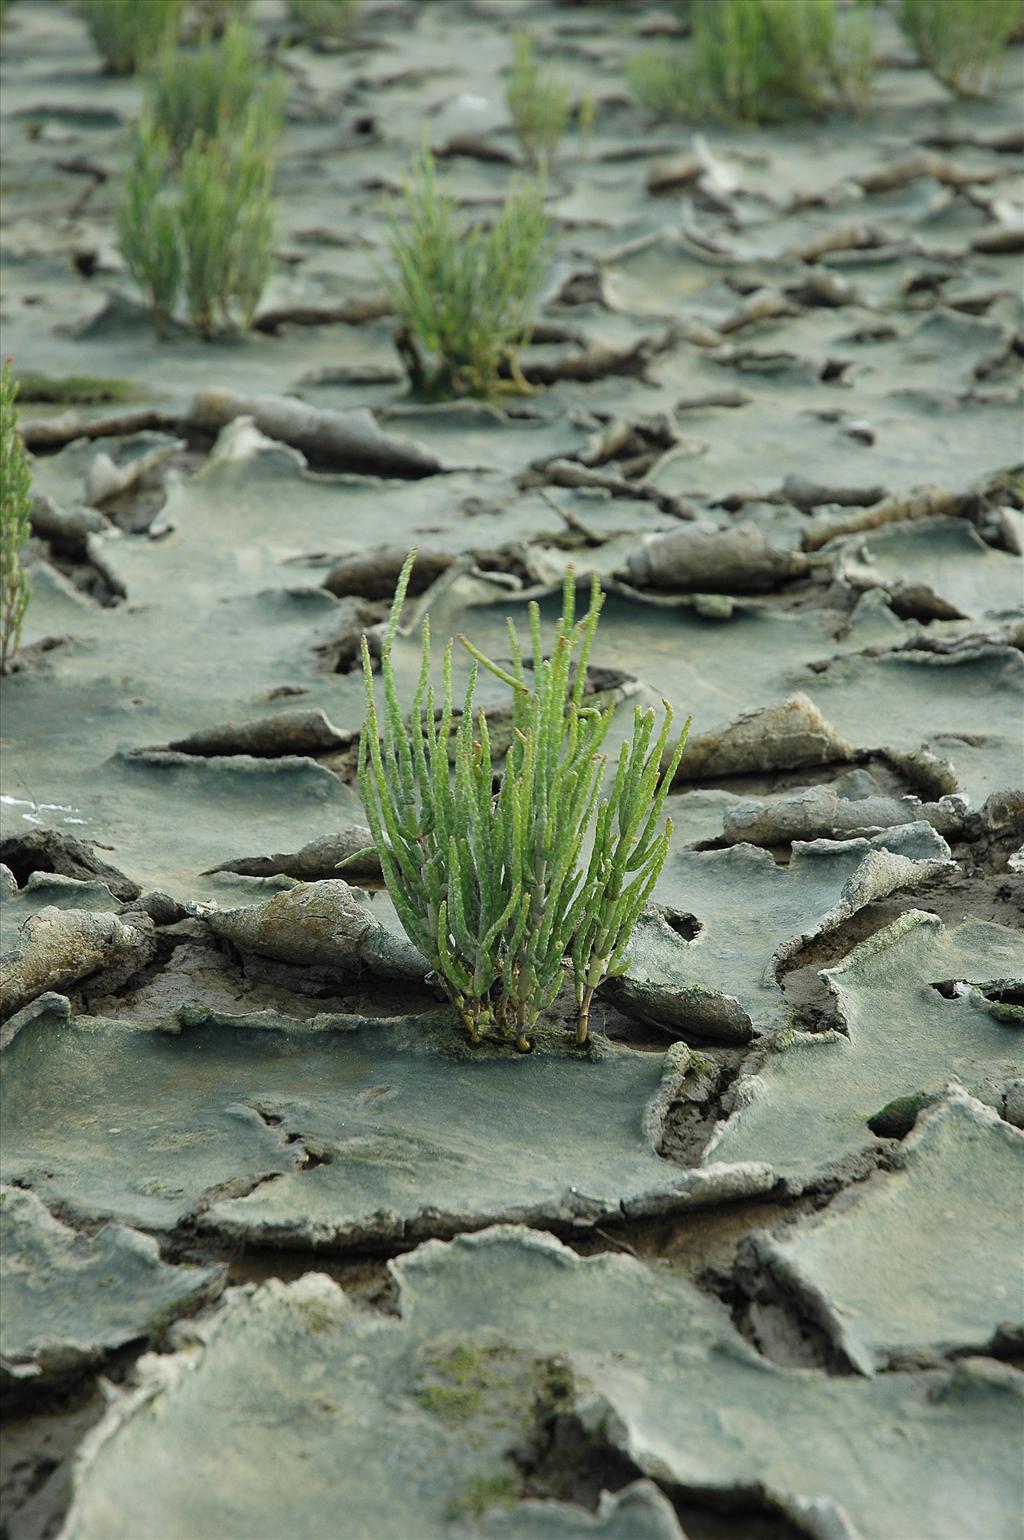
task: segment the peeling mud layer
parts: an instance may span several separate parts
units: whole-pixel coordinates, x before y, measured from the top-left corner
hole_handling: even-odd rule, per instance
[[[1024,484],[1021,473],[1021,43],[991,101],[959,102],[912,60],[886,9],[872,9],[879,70],[871,112],[760,130],[654,125],[629,95],[624,63],[642,47],[688,46],[674,8],[548,0],[367,0],[340,44],[303,43],[280,0],[253,0],[252,23],[287,68],[274,274],[250,334],[204,345],[182,327],[156,341],[117,251],[115,213],[139,81],[105,76],[76,10],[55,0],[16,0],[2,32],[2,320],[32,461],[31,603],[15,668],[3,679],[1,869],[3,1540],[247,1540],[344,1534],[354,1540],[1021,1540],[1024,1331],[1024,740]],[[464,1044],[384,891],[355,784],[364,632],[374,657],[396,572],[413,544],[421,550],[394,661],[404,699],[416,681],[420,618],[501,658],[533,598],[550,624],[567,567],[607,595],[586,689],[614,709],[613,754],[639,706],[667,701],[694,725],[670,804],[676,840],[620,978],[597,995],[588,1052],[572,1049],[565,993],[528,1056]],[[545,185],[554,238],[539,317],[521,362],[529,394],[429,403],[409,394],[381,281],[388,222],[411,157],[426,138],[466,215],[485,219],[524,169],[503,99],[514,33],[525,26],[569,86],[575,112]],[[509,724],[502,685],[481,685],[499,751]]]

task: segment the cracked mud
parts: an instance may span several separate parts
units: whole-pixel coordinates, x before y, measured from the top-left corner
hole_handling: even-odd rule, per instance
[[[45,382],[20,404],[32,465],[31,602],[16,668],[2,681],[2,1338],[4,1540],[187,1540],[344,1534],[364,1540],[1019,1540],[1024,1136],[1024,490],[1020,467],[1020,136],[1014,93],[959,102],[907,57],[889,12],[877,7],[878,97],[868,116],[760,129],[651,125],[624,85],[627,56],[680,26],[670,8],[530,0],[365,0],[353,35],[334,52],[292,41],[278,188],[277,263],[251,334],[215,344],[153,337],[116,247],[114,212],[139,82],[104,76],[73,7],[17,0],[3,34],[3,351]],[[526,1057],[464,1045],[384,889],[368,840],[355,778],[364,630],[374,658],[396,573],[412,544],[422,552],[394,661],[403,699],[416,683],[420,618],[501,658],[531,598],[551,622],[566,569],[599,574],[607,597],[586,694],[613,709],[613,755],[640,707],[666,700],[694,726],[670,801],[676,840],[620,978],[597,995],[590,1051],[567,1047],[565,993]],[[574,124],[550,166],[546,200],[557,233],[539,315],[521,361],[530,394],[427,403],[409,393],[380,274],[391,202],[425,134],[463,209],[486,212],[524,170],[503,102],[512,36],[522,25],[596,115],[588,142]],[[501,685],[481,683],[499,749],[512,732]],[[251,16],[265,44],[282,36],[284,5],[255,0]]]

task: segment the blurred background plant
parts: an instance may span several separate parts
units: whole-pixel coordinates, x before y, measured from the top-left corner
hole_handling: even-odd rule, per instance
[[[250,0],[192,0],[192,16],[200,31],[209,36],[221,36],[232,22],[244,21],[250,8]]]
[[[159,61],[135,135],[117,218],[121,250],[131,274],[147,298],[158,331],[166,334],[182,293],[191,324],[203,338],[249,325],[272,268],[274,231],[272,189],[276,141],[283,117],[286,83],[281,71],[262,62],[254,35],[244,23],[233,20],[219,40],[205,38],[196,50],[167,51]]]
[[[263,65],[254,33],[241,21],[230,22],[219,40],[206,39],[196,51],[167,50],[159,60],[149,92],[149,103],[155,125],[166,138],[171,154],[180,161],[198,133],[210,138],[237,134],[250,109],[255,112],[269,141],[274,140],[280,128],[287,85],[280,71]]]
[[[80,11],[110,74],[127,75],[148,67],[167,46],[176,40],[185,8],[185,0],[79,0]]]
[[[181,171],[181,191],[178,219],[184,287],[190,321],[204,339],[218,331],[250,324],[272,266],[273,218],[271,192],[273,153],[264,141],[262,123],[256,110],[251,110],[244,128],[233,141],[197,135],[185,156]]]
[[[534,168],[543,168],[565,131],[570,112],[570,93],[568,85],[561,77],[541,66],[536,57],[532,38],[526,33],[518,33],[514,40],[514,60],[506,88],[506,101],[521,148]]]
[[[359,0],[289,0],[289,10],[291,18],[306,35],[313,39],[336,39],[342,36],[354,25],[359,9]]]
[[[168,190],[169,149],[166,138],[148,113],[144,113],[137,127],[130,159],[125,173],[123,198],[117,212],[118,237],[122,255],[134,280],[147,298],[158,332],[165,334],[173,315],[181,284],[183,264],[179,238],[178,215],[173,196]]]
[[[1004,51],[1009,40],[1024,28],[1024,0],[898,0],[897,15],[903,30],[924,63],[943,84],[961,97],[984,97],[998,87]]]
[[[649,51],[633,56],[627,66],[628,79],[639,100],[657,117],[693,119],[714,116],[731,121],[755,123],[824,112],[839,105],[862,111],[870,99],[874,66],[872,24],[868,8],[857,6],[839,11],[835,0],[691,0],[692,41],[688,58],[679,49]]]
[[[396,340],[415,390],[434,395],[494,394],[509,376],[520,389],[527,388],[518,370],[517,355],[529,335],[546,268],[550,229],[540,185],[512,188],[489,227],[468,227],[459,217],[454,198],[439,187],[432,155],[424,148],[405,187],[405,221],[392,223],[389,245],[395,269],[386,282],[401,329]]]
[[[0,374],[0,673],[4,673],[20,642],[22,627],[29,600],[29,585],[20,559],[30,535],[31,475],[29,459],[17,430],[17,385],[12,374],[11,359],[6,359]]]

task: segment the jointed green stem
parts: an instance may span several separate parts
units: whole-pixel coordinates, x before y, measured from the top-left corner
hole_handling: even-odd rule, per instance
[[[402,718],[391,658],[415,552],[402,569],[382,645],[383,720],[378,714],[369,648],[362,647],[367,713],[360,749],[359,783],[375,845],[400,921],[440,978],[473,1043],[492,1022],[526,1053],[534,1024],[556,999],[567,955],[573,963],[578,1007],[576,1042],[587,1043],[593,994],[606,976],[625,971],[628,940],[666,859],[672,824],[661,817],[686,736],[668,753],[672,716],[669,706],[656,737],[654,712],[635,711],[631,739],[623,746],[611,788],[601,797],[606,762],[600,751],[614,712],[584,706],[587,665],[603,598],[595,576],[586,615],[575,619],[575,579],[568,573],[551,653],[545,656],[538,606],[530,604],[530,674],[510,622],[511,671],[493,662],[464,638],[459,638],[474,661],[457,724],[453,703],[451,642],[444,653],[442,709],[436,718],[430,678],[430,631],[424,621],[420,669],[409,725]],[[478,664],[513,690],[513,735],[496,792],[489,723],[474,702]],[[590,860],[581,867],[580,852],[589,830],[594,829]]]

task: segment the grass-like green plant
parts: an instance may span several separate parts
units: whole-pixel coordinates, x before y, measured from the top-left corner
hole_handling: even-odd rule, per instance
[[[186,0],[79,0],[79,8],[109,73],[123,75],[148,67],[164,48],[176,38]]]
[[[191,323],[203,338],[250,323],[269,275],[273,258],[273,143],[265,137],[257,106],[252,107],[233,140],[196,134],[183,159],[178,180],[172,177],[168,140],[145,113],[138,126],[134,150],[126,172],[124,195],[118,214],[119,242],[129,270],[148,300],[158,329],[165,332],[183,291]]]
[[[264,135],[272,140],[279,128],[287,86],[281,72],[267,70],[260,60],[256,36],[242,21],[230,22],[219,41],[207,40],[195,51],[166,51],[157,67],[149,96],[155,126],[165,135],[175,159],[182,158],[198,133],[210,138],[237,134],[250,111],[258,114]]]
[[[264,141],[260,119],[253,113],[236,142],[196,137],[182,162],[179,220],[186,294],[190,320],[202,336],[211,337],[219,326],[231,330],[238,320],[248,326],[267,281],[273,259],[272,150]]]
[[[612,783],[606,790],[603,745],[615,710],[586,704],[586,671],[604,596],[595,576],[586,615],[575,620],[575,577],[567,575],[551,653],[545,656],[538,606],[530,604],[530,649],[525,659],[514,624],[508,621],[511,666],[505,669],[459,637],[474,661],[459,714],[452,698],[452,639],[445,649],[440,709],[435,711],[428,616],[423,622],[421,667],[408,723],[404,720],[394,677],[392,650],[415,556],[412,551],[400,574],[382,646],[383,709],[379,715],[370,655],[365,636],[362,649],[367,714],[360,742],[359,787],[390,895],[406,932],[434,970],[474,1043],[490,1029],[528,1051],[531,1031],[560,991],[566,958],[571,959],[578,1008],[576,1041],[587,1042],[592,998],[603,979],[626,971],[628,941],[665,861],[673,826],[661,814],[685,744],[686,729],[670,750],[672,713],[666,702],[662,727],[655,736],[655,712],[637,710]],[[494,762],[486,713],[474,706],[478,666],[483,666],[511,689],[513,736],[503,767]],[[593,836],[590,858],[581,857],[588,834]]]
[[[543,166],[565,132],[570,110],[570,94],[568,86],[560,77],[540,65],[535,54],[532,38],[527,33],[518,33],[514,41],[514,60],[506,88],[506,100],[521,148],[534,166]]]
[[[626,62],[627,80],[636,98],[647,111],[657,118],[690,119],[696,115],[692,81],[684,56],[676,49],[647,50],[630,56]]]
[[[6,672],[9,660],[19,645],[22,627],[29,600],[28,583],[21,562],[21,554],[30,534],[30,493],[31,473],[27,454],[17,431],[17,385],[12,375],[11,360],[7,359],[0,374],[0,673]]]
[[[250,0],[192,0],[193,15],[201,31],[211,36],[220,36],[232,23],[244,20],[249,10]]]
[[[498,387],[503,368],[521,388],[526,388],[517,370],[517,355],[529,334],[546,266],[549,226],[539,187],[513,188],[489,228],[467,228],[458,216],[455,202],[438,184],[432,155],[424,148],[405,190],[406,221],[393,224],[389,243],[396,270],[387,280],[391,301],[402,328],[400,342],[414,388],[433,395],[492,394]]]
[[[1018,32],[1024,19],[1024,8],[1019,0],[898,0],[897,15],[905,34],[931,72],[959,97],[983,97],[997,88],[1003,51],[1009,39]]]
[[[174,311],[181,287],[183,268],[177,208],[168,187],[169,148],[165,137],[145,112],[137,127],[133,148],[125,173],[123,198],[117,212],[117,225],[121,252],[132,276],[147,298],[158,332],[166,331]]]
[[[840,14],[834,0],[693,0],[690,58],[674,50],[642,53],[627,61],[627,76],[637,97],[655,116],[691,119],[711,115],[738,122],[759,122],[820,113],[839,105],[861,110],[870,98],[873,73],[873,36],[869,10],[859,6]]]
[[[315,39],[340,37],[353,26],[359,9],[359,0],[289,0],[289,9],[292,20],[307,34]]]

